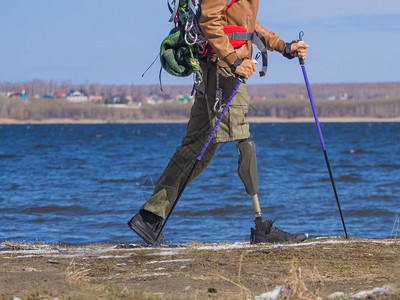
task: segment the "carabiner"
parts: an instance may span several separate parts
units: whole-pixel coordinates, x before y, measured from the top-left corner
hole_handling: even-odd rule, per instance
[[[215,102],[213,107],[213,111],[216,113],[217,113],[221,112],[222,108],[222,90],[221,88],[217,88],[216,93]]]
[[[215,103],[213,109],[215,113],[217,113],[221,112],[222,108],[222,105],[221,100],[219,100],[215,101]],[[217,107],[218,105],[218,109]]]

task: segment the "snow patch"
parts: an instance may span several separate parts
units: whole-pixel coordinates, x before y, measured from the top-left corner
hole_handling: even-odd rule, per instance
[[[277,286],[273,291],[267,292],[261,295],[249,298],[249,300],[275,300],[279,298],[283,289],[281,286]]]
[[[392,286],[390,285],[386,285],[381,288],[375,288],[369,291],[362,291],[352,295],[351,297],[354,298],[363,298],[371,295],[376,293],[383,294],[390,294],[394,292],[394,290]]]
[[[145,255],[149,256],[170,256],[182,254],[186,248],[179,248],[181,249],[176,249],[165,251],[160,252],[156,253],[151,253]]]
[[[152,273],[150,274],[143,274],[135,276],[130,277],[132,278],[148,277],[157,276],[172,276],[168,273]]]
[[[45,250],[35,249],[33,250],[8,250],[0,251],[0,254],[7,253],[22,254],[35,254],[40,255],[54,253],[59,253],[59,251],[57,250],[49,250],[51,249]]]
[[[195,259],[177,259],[173,260],[169,260],[153,261],[148,262],[145,264],[149,264],[166,263],[183,262],[193,261]]]
[[[327,238],[332,239],[336,239],[334,238],[338,239],[343,237],[340,236],[322,236],[318,237],[315,237],[316,240],[323,239],[329,239]]]
[[[346,295],[342,292],[336,292],[326,297],[329,299],[333,299],[339,297],[343,297]]]
[[[125,254],[127,255],[109,255],[99,256],[96,258],[101,259],[119,258],[127,258],[132,256],[129,254]]]
[[[301,243],[285,244],[279,244],[279,243],[266,246],[262,244],[252,245],[247,242],[238,242],[230,244],[213,245],[201,246],[193,247],[193,249],[202,250],[219,250],[240,249],[252,248],[259,249],[267,249],[283,247],[300,247],[316,245],[329,244],[339,244],[362,243],[367,243],[388,244],[386,245],[393,244],[400,245],[400,242],[392,241],[383,241],[373,240],[369,241],[351,240],[327,240],[324,238],[326,240],[321,240],[310,242],[305,241]]]
[[[214,245],[206,246],[201,246],[193,247],[193,249],[202,250],[222,250],[237,249],[248,248],[257,247],[248,243],[242,242],[235,242],[237,243],[229,244]]]
[[[8,249],[4,250],[0,250],[0,255],[5,254],[18,254],[20,255],[11,258],[28,258],[36,256],[56,257],[71,258],[69,257],[85,256],[89,254],[100,254],[104,253],[105,255],[99,258],[112,258],[126,257],[128,256],[108,255],[105,254],[117,253],[129,253],[130,256],[139,254],[133,252],[141,251],[156,250],[158,249],[162,251],[147,254],[145,255],[162,256],[184,254],[185,251],[190,250],[213,250],[250,249],[247,251],[252,252],[253,250],[268,249],[282,247],[300,247],[318,245],[340,244],[363,243],[370,243],[390,245],[400,245],[400,241],[374,240],[343,240],[336,237],[321,237],[311,242],[306,241],[301,243],[287,244],[271,244],[267,245],[263,244],[252,245],[248,242],[223,243],[219,244],[212,244],[200,246],[191,246],[170,248],[154,247],[125,248],[121,249],[114,246],[98,247],[91,247],[61,248],[54,249],[54,247],[51,248],[45,245],[38,245],[36,249],[24,249],[12,250]],[[0,258],[5,258],[4,256]]]
[[[349,298],[364,298],[372,295],[377,293],[382,294],[392,294],[396,292],[392,286],[390,285],[386,285],[380,288],[375,288],[371,290],[367,291],[363,291],[356,293],[344,294],[346,293],[340,292],[336,292],[326,297],[328,299],[335,299],[340,297],[340,299]]]
[[[347,298],[364,298],[372,295],[377,293],[381,294],[392,294],[396,292],[391,285],[386,285],[380,288],[375,288],[369,291],[362,291],[354,294],[346,294],[342,292],[337,292],[333,293],[326,297],[326,299],[334,299],[338,298],[342,299]],[[267,292],[258,296],[248,298],[248,300],[274,300],[279,299],[281,295],[286,292],[282,286],[277,286],[273,291]],[[317,300],[322,300],[323,298],[318,297]]]
[[[387,244],[391,244],[400,245],[400,242],[382,241],[375,241],[377,240],[369,241],[356,241],[358,240],[350,241],[330,240],[326,241],[305,242],[292,244],[276,244],[265,246],[257,247],[257,250],[264,249],[280,248],[293,247],[303,247],[316,245],[333,244],[342,244],[361,243],[368,243]],[[248,252],[257,251],[255,250],[249,250]]]
[[[18,256],[12,257],[16,259],[21,258],[33,258],[38,256],[36,255],[26,255],[22,256]]]

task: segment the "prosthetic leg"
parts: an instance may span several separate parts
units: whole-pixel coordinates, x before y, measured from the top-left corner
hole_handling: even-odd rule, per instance
[[[245,187],[246,192],[251,196],[252,200],[255,217],[254,224],[255,222],[255,228],[251,228],[250,243],[253,244],[264,242],[285,242],[289,241],[298,242],[305,240],[307,236],[303,234],[291,234],[283,231],[274,226],[273,221],[269,220],[263,222],[263,219],[258,198],[258,182],[255,143],[253,141],[245,140],[240,142],[235,146],[240,152],[237,172]]]
[[[251,196],[255,215],[256,218],[262,218],[261,208],[260,207],[258,197],[258,177],[257,172],[256,151],[254,141],[248,140],[240,141],[235,147],[239,150],[239,155],[238,168],[237,172],[239,177],[242,181],[245,187],[246,192]]]

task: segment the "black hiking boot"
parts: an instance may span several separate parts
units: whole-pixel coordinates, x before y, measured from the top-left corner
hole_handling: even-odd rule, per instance
[[[157,246],[161,245],[166,244],[162,231],[156,241],[156,238],[161,228],[163,219],[151,212],[141,209],[127,224],[132,230],[148,244]]]
[[[250,244],[255,244],[265,242],[273,243],[290,242],[301,242],[307,239],[307,236],[304,234],[293,234],[285,232],[279,229],[273,225],[274,221],[268,220],[262,223],[262,218],[258,217],[254,220],[255,224],[255,229],[251,228]]]

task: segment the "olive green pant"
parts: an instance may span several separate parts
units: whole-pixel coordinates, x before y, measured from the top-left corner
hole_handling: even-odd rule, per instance
[[[171,208],[178,193],[183,185],[201,150],[208,138],[222,111],[218,112],[214,111],[215,98],[217,81],[216,76],[217,67],[213,64],[207,72],[207,68],[203,62],[203,80],[196,88],[195,100],[191,110],[190,118],[187,125],[186,134],[158,181],[155,187],[153,194],[143,206],[143,209],[150,211],[163,218],[164,218]],[[245,118],[248,111],[248,97],[245,83],[243,82],[239,88],[215,133],[213,138],[191,176],[189,183],[195,179],[208,165],[211,161],[217,149],[219,143],[241,140],[250,138],[249,125]],[[222,90],[222,108],[224,107],[237,84],[238,79],[234,75],[229,68],[219,68],[219,86]]]

